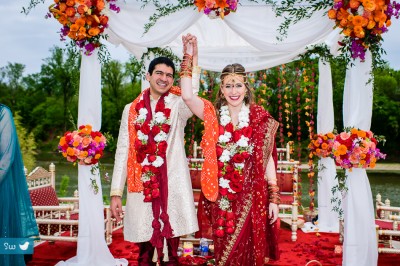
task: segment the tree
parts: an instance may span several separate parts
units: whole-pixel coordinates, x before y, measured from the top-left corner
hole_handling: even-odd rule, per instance
[[[45,88],[49,96],[62,97],[63,115],[63,130],[67,131],[69,123],[69,115],[68,111],[74,97],[77,94],[79,85],[79,61],[76,56],[70,51],[68,49],[65,55],[64,50],[58,47],[51,48],[52,56],[44,60],[47,63],[42,66],[40,73],[42,77],[40,80],[41,85]]]
[[[3,103],[9,106],[14,109],[17,104],[17,100],[20,94],[23,90],[22,81],[23,73],[25,69],[24,65],[17,63],[9,63],[4,67],[0,68],[0,81],[1,87],[7,86],[8,91],[2,98],[4,97]]]

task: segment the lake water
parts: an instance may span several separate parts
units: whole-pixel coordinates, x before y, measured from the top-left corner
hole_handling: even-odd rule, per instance
[[[382,195],[382,201],[389,198],[392,206],[400,206],[400,168],[399,171],[390,172],[384,171],[368,171],[368,177],[370,182],[374,205],[375,205],[375,198],[378,192]],[[69,176],[69,185],[67,191],[66,196],[72,196],[74,191],[78,188],[78,177],[77,179],[78,172],[77,167],[65,162],[55,162],[56,168],[56,191],[59,193],[60,184],[62,176],[65,175]],[[304,208],[309,206],[310,199],[308,195],[309,182],[306,171],[303,170],[301,183],[302,189],[302,204]],[[108,205],[111,182],[102,178],[102,184],[103,198]],[[104,169],[101,174],[103,178],[107,171],[111,179],[113,167],[111,164],[103,164]],[[50,162],[38,162],[37,165],[48,169]],[[318,206],[317,199],[317,193],[316,191],[315,200],[315,206]]]

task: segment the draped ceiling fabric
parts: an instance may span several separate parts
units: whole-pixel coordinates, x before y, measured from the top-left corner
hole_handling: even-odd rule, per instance
[[[276,40],[277,29],[284,18],[276,18],[272,6],[241,0],[236,13],[230,14],[223,19],[211,19],[199,12],[193,7],[189,7],[162,18],[144,35],[144,28],[150,17],[157,11],[151,3],[142,8],[142,1],[118,1],[118,5],[121,9],[120,13],[109,12],[109,27],[106,31],[109,37],[108,42],[117,45],[122,45],[138,59],[152,47],[169,47],[177,56],[182,57],[182,51],[181,36],[187,33],[195,34],[198,38],[199,54],[199,64],[204,70],[219,71],[226,65],[234,62],[243,64],[248,72],[269,68],[295,60],[298,55],[305,52],[307,46],[324,43],[334,50],[339,37],[338,30],[333,30],[334,22],[326,17],[324,10],[318,11],[309,19],[300,22],[290,27],[287,38],[280,41]],[[93,130],[99,130],[101,123],[101,94],[99,64],[97,60],[82,60],[80,94],[90,88],[90,96],[86,98],[80,97],[80,101],[78,119],[80,124],[87,123],[94,123]],[[93,258],[94,254],[99,254],[98,250],[90,249],[88,243],[97,243],[98,239],[92,235],[82,236],[82,240],[78,242],[78,251],[71,264],[75,262]],[[99,205],[100,194],[96,197],[85,197],[88,202],[86,206]],[[79,173],[79,180],[87,180],[89,172],[80,168]],[[80,226],[84,223],[91,223],[89,215],[80,216]],[[354,235],[349,234],[344,237],[348,243],[358,243],[360,239],[350,239]],[[114,265],[114,259],[107,254],[108,264],[103,261],[103,265]],[[359,65],[352,68],[354,74],[359,72]],[[368,205],[357,207],[361,210],[372,207]],[[84,187],[87,191],[88,184],[79,184],[79,188]],[[358,76],[370,76],[365,72],[360,72]],[[177,3],[177,0],[171,0],[164,3]],[[348,211],[351,211],[352,205],[348,205]],[[360,218],[358,225],[365,221]],[[353,90],[352,82],[348,89]],[[367,204],[363,200],[360,205]],[[347,227],[347,233],[352,227]],[[369,248],[364,245],[361,249]],[[100,182],[97,175],[96,180]]]

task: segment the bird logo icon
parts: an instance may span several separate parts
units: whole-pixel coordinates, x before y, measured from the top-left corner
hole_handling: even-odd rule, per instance
[[[23,250],[27,250],[29,245],[29,242],[27,241],[23,244],[19,244],[20,249]]]

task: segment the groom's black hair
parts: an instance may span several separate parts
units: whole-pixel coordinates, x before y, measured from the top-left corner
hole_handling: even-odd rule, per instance
[[[173,76],[175,73],[175,66],[172,60],[166,57],[157,57],[151,61],[149,65],[148,72],[151,76],[154,70],[156,65],[160,64],[164,64],[168,66],[169,67],[171,67],[173,71]]]

